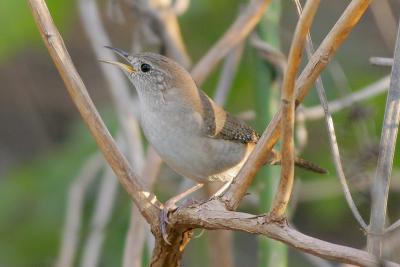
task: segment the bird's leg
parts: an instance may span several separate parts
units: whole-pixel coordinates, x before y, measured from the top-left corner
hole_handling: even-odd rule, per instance
[[[164,240],[167,244],[171,244],[168,240],[168,235],[166,229],[166,224],[168,224],[168,213],[177,209],[176,203],[187,196],[201,188],[205,184],[201,183],[199,183],[194,186],[183,192],[173,197],[164,203],[162,211],[161,209],[160,220],[160,224],[162,235]]]
[[[223,193],[224,193],[231,184],[233,180],[232,178],[231,180],[225,183],[217,192],[213,194],[212,198],[221,196],[222,194]]]

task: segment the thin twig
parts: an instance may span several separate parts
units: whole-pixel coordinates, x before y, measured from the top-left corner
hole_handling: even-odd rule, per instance
[[[396,40],[396,20],[392,11],[392,9],[388,0],[380,0],[378,1],[374,1],[371,6],[371,12],[376,23],[383,40],[388,48],[392,51],[394,49],[394,45]]]
[[[69,267],[73,266],[74,261],[77,249],[78,249],[79,234],[81,227],[85,194],[88,187],[96,177],[96,175],[100,170],[104,163],[99,153],[96,153],[87,159],[78,176],[73,181],[69,188],[66,212],[65,224],[59,253],[55,267]]]
[[[331,152],[334,163],[340,182],[342,186],[345,198],[353,215],[359,224],[363,229],[367,229],[367,225],[361,215],[353,199],[346,179],[341,161],[339,149],[335,132],[333,120],[331,114],[329,110],[326,96],[325,91],[321,77],[317,77],[316,86],[321,105],[324,111],[326,124]],[[308,34],[307,37],[306,51],[310,59],[314,50],[310,34]],[[295,2],[299,16],[302,12],[302,8],[299,0],[295,0]]]
[[[387,202],[392,168],[400,117],[400,28],[399,26],[397,37],[396,46],[394,54],[394,63],[392,69],[390,86],[387,99],[381,137],[379,154],[376,172],[373,184],[371,190],[372,202],[369,233],[367,243],[368,251],[380,257],[382,250],[382,235],[384,231],[387,207]]]
[[[251,44],[257,49],[262,57],[268,62],[272,65],[273,65],[275,69],[279,71],[281,75],[283,75],[287,68],[287,60],[285,55],[280,51],[271,45],[267,43],[260,39],[260,37],[253,33],[250,39]]]
[[[392,231],[398,229],[396,228],[400,227],[400,219],[399,219],[391,225],[385,230],[385,234],[386,234]]]
[[[390,81],[390,76],[388,75],[369,85],[364,88],[345,97],[328,102],[328,108],[332,114],[333,113],[340,111],[345,108],[350,107],[355,103],[361,101],[366,100],[379,94],[386,92],[389,87]],[[302,112],[307,120],[317,120],[324,117],[324,110],[319,104],[318,106],[306,108],[302,108]]]
[[[172,8],[174,12],[177,16],[181,16],[182,15],[186,12],[190,5],[190,0],[175,0],[173,5]]]
[[[244,47],[243,43],[239,43],[237,47],[232,48],[232,49],[228,54],[223,65],[221,73],[214,96],[214,101],[221,106],[224,106],[230,89],[232,85],[237,69],[239,63],[243,52]]]
[[[101,250],[105,236],[105,232],[106,226],[111,216],[113,206],[118,188],[118,183],[110,167],[107,167],[102,178],[102,181],[97,196],[96,205],[93,214],[91,222],[91,230],[83,248],[82,254],[81,267],[97,267],[100,260]]]
[[[369,60],[370,64],[378,66],[390,66],[390,68],[393,64],[393,58],[377,57],[370,57]]]
[[[296,104],[301,103],[315,81],[340,46],[365,12],[371,1],[372,0],[352,0],[344,12],[308,63],[296,82],[296,89],[297,95]],[[257,172],[263,165],[270,152],[278,140],[280,135],[280,122],[282,113],[279,110],[267,127],[248,159],[234,180],[232,184],[224,194],[221,199],[226,205],[229,210],[236,209],[244,196],[254,177]]]
[[[302,153],[306,147],[308,143],[308,131],[306,125],[306,117],[304,116],[303,109],[298,109],[297,113],[295,114],[296,118],[296,132],[295,130],[296,137],[297,149],[296,149],[298,154]]]
[[[305,8],[298,21],[292,42],[288,59],[288,65],[284,77],[282,88],[281,106],[282,112],[281,129],[282,127],[282,151],[281,170],[280,181],[273,202],[270,214],[271,218],[282,218],[286,210],[293,189],[294,175],[294,162],[295,158],[294,147],[294,129],[295,107],[295,82],[297,74],[301,61],[306,38],[312,23],[320,2],[319,0],[308,0],[306,4]]]
[[[191,65],[191,61],[186,49],[175,12],[168,1],[157,1],[135,0],[131,0],[132,5],[137,14],[147,23],[143,26],[148,28],[150,25],[153,36],[155,34],[161,38],[163,47],[165,48],[165,52],[167,56],[173,58],[183,66],[187,68]]]
[[[261,18],[269,4],[270,0],[252,0],[250,4],[244,9],[235,21],[225,33],[217,42],[201,59],[192,70],[191,75],[198,85],[201,85],[220,60],[225,57],[232,48],[245,39],[254,28]]]
[[[126,236],[123,260],[122,266],[127,267],[138,267],[142,266],[142,259],[144,244],[148,228],[144,219],[140,216],[138,208],[133,204],[131,211],[131,215],[129,229]],[[147,152],[147,157],[145,165],[142,171],[142,177],[146,177],[145,183],[148,188],[152,188],[158,176],[162,162],[161,158],[158,155],[154,149],[150,146]]]
[[[114,141],[101,118],[92,101],[83,82],[78,74],[68,53],[61,37],[52,19],[44,0],[28,0],[33,15],[43,40],[60,74],[73,101],[107,161],[113,169],[123,187],[128,193],[139,208],[141,212],[148,222],[157,230],[160,209],[161,205],[154,194],[151,193],[142,186],[138,177],[133,172],[126,159],[118,149]]]

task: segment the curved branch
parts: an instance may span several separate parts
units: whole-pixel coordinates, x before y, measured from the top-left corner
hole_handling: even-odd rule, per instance
[[[294,179],[294,162],[295,158],[294,151],[294,135],[295,101],[295,82],[297,74],[301,61],[306,38],[320,2],[319,0],[308,0],[303,13],[302,14],[299,19],[292,42],[288,59],[288,64],[282,86],[281,108],[283,120],[281,120],[282,138],[282,156],[280,180],[277,191],[275,195],[270,215],[275,218],[281,218],[284,214],[292,192]]]
[[[142,214],[151,225],[158,226],[158,218],[161,205],[154,194],[150,193],[140,182],[139,179],[129,165],[126,159],[118,149],[112,137],[106,127],[92,101],[83,82],[78,74],[61,37],[52,19],[44,0],[28,0],[31,10],[43,40],[64,82],[72,100],[77,108],[103,154],[105,158],[112,168],[123,187],[128,193],[139,208]]]

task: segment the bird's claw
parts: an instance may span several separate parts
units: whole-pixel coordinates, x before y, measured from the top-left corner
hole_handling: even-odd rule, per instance
[[[171,244],[168,239],[167,227],[167,223],[169,225],[170,223],[168,217],[169,212],[175,211],[178,207],[176,206],[174,202],[170,202],[168,201],[164,204],[164,208],[161,210],[160,219],[160,223],[161,233],[164,240],[168,245],[172,245]]]

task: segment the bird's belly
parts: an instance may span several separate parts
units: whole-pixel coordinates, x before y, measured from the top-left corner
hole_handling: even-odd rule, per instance
[[[234,177],[237,171],[235,167],[247,156],[247,145],[226,140],[212,138],[194,133],[184,128],[170,127],[168,123],[164,121],[159,121],[156,123],[143,123],[144,132],[148,140],[157,151],[165,162],[174,170],[181,175],[199,182],[206,182],[210,180],[228,180]]]

